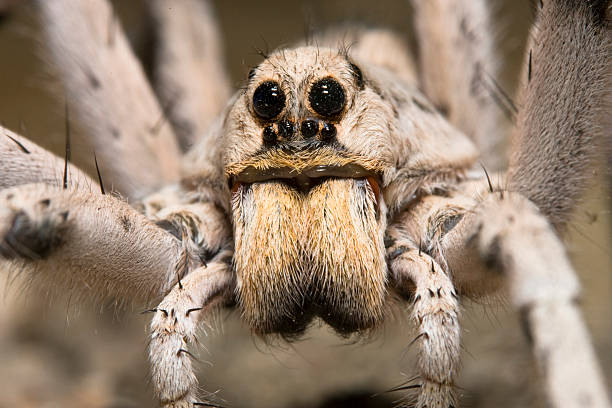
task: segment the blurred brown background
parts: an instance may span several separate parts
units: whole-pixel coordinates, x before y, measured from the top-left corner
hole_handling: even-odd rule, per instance
[[[32,298],[27,291],[20,290],[18,280],[12,284],[0,270],[0,407],[87,407],[122,408],[155,406],[148,381],[145,349],[148,319],[139,315],[137,310],[117,310],[110,305],[80,306],[61,298],[47,302]],[[233,313],[223,311],[211,321],[205,349],[199,351],[201,384],[206,391],[216,393],[216,401],[227,407],[391,407],[403,395],[383,392],[414,375],[414,350],[406,348],[413,336],[405,317],[399,316],[371,344],[346,344],[324,328],[316,328],[300,343],[267,345],[252,337]],[[227,66],[236,87],[241,85],[250,67],[261,61],[254,48],[271,50],[303,38],[307,32],[347,21],[372,26],[390,27],[404,33],[410,41],[410,9],[407,1],[219,1],[214,1],[226,47]],[[464,337],[463,368],[459,383],[462,388],[462,407],[509,407],[542,405],[528,349],[510,305],[501,296],[485,305],[464,304],[463,323]],[[0,122],[61,154],[64,134],[63,95],[53,94],[49,74],[36,52],[35,30],[26,10],[18,7],[4,9],[0,22]],[[583,309],[608,381],[612,386],[612,291],[609,192],[600,181],[594,185],[584,205],[578,211],[566,242],[584,286]],[[514,90],[521,61],[522,49],[532,15],[529,1],[498,0],[490,2],[495,8],[496,33],[504,59],[499,79],[508,91]],[[142,1],[116,1],[115,5],[122,24],[146,68],[151,63],[151,28]],[[74,161],[87,160],[89,153],[73,145]]]

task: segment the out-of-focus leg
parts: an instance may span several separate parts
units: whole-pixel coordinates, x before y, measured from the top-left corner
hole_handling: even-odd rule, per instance
[[[603,151],[604,139],[611,139],[610,129],[604,127],[606,115],[600,112],[604,109],[609,109],[612,93],[610,78],[612,59],[612,29],[610,17],[610,1],[600,0],[551,0],[541,2],[528,53],[529,57],[526,82],[521,99],[522,105],[518,118],[518,126],[513,142],[513,153],[510,163],[508,189],[519,192],[537,205],[540,210],[558,230],[563,229],[577,203],[591,180],[596,156]]]
[[[59,187],[63,186],[65,165],[65,161],[21,136],[7,129],[0,126],[0,189],[26,184],[37,183],[43,183]],[[68,163],[67,170],[67,182],[71,189],[80,189],[88,191],[100,191],[98,184],[91,179],[78,168]]]
[[[183,0],[174,2],[170,5],[165,0],[154,0],[149,3],[155,21],[158,47],[156,58],[156,85],[161,96],[163,105],[167,107],[167,113],[177,136],[181,148],[185,151],[201,139],[212,122],[227,103],[230,96],[229,81],[225,72],[224,56],[221,50],[220,36],[210,2],[197,0]]]
[[[462,221],[463,225],[458,227],[477,249],[480,257],[492,274],[501,273],[506,278],[512,302],[519,312],[544,382],[550,407],[582,407],[588,400],[591,407],[610,407],[610,403],[588,332],[577,305],[579,285],[562,243],[549,223],[533,204],[518,194],[506,193],[502,197],[498,194],[490,194],[469,217]],[[466,236],[466,226],[471,230]]]
[[[78,125],[74,137],[83,139],[83,144],[96,151],[104,180],[121,193],[131,198],[140,198],[171,181],[178,180],[180,154],[177,142],[170,125],[161,120],[163,114],[143,71],[132,51],[116,17],[107,1],[38,0],[35,4],[35,14],[40,21],[41,39],[46,58],[58,76],[65,92],[68,106]]]
[[[506,159],[503,153],[504,135],[503,114],[512,115],[514,106],[497,84],[496,79],[499,56],[496,51],[488,1],[484,0],[413,0],[415,12],[415,25],[418,38],[421,80],[424,91],[441,112],[445,114],[453,125],[467,134],[478,146],[482,154],[483,160],[489,169],[496,170],[504,168]]]

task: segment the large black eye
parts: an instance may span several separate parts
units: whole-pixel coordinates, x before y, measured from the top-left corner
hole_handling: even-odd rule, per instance
[[[314,83],[310,91],[309,98],[310,105],[314,111],[322,116],[327,117],[335,116],[343,110],[345,105],[345,95],[344,90],[340,84],[334,79],[330,77],[321,79]]]
[[[253,107],[255,112],[260,118],[268,120],[277,116],[283,109],[285,105],[285,95],[277,82],[271,81],[267,81],[257,87],[253,95]]]

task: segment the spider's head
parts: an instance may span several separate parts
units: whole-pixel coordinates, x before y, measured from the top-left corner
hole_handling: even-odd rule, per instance
[[[345,55],[336,50],[314,47],[303,47],[296,49],[278,51],[250,72],[248,85],[233,107],[226,122],[226,148],[225,153],[226,171],[235,190],[240,184],[271,180],[281,180],[305,192],[321,181],[330,177],[347,178],[370,178],[371,183],[380,184],[384,172],[394,164],[388,137],[390,124],[384,119],[393,115],[388,106],[372,88],[367,86],[361,69]]]
[[[441,164],[440,168],[452,168],[458,162],[449,151],[472,152],[470,142],[457,144],[456,134],[415,88],[399,81],[388,71],[371,64],[361,68],[345,54],[328,48],[304,47],[276,52],[250,73],[247,87],[235,100],[224,123],[224,171],[231,185],[238,301],[245,319],[256,332],[294,334],[304,330],[313,317],[319,316],[342,334],[374,328],[384,317],[388,276],[383,243],[387,220],[387,205],[395,209],[399,206],[397,197],[412,196],[406,179],[416,187],[425,180],[438,179],[439,170],[429,171],[429,163]],[[454,161],[447,167],[449,155]]]
[[[388,108],[371,89],[367,87],[360,68],[336,50],[312,47],[276,52],[250,73],[247,88],[237,99],[225,122],[225,171],[231,183],[235,244],[235,264],[238,280],[238,299],[244,317],[256,332],[294,334],[302,332],[314,316],[319,316],[340,332],[347,333],[371,328],[381,321],[385,302],[387,276],[383,240],[386,223],[386,208],[380,189],[385,172],[391,165],[390,144],[386,141]]]

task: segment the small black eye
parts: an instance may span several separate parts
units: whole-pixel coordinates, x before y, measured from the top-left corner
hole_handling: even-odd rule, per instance
[[[271,81],[267,81],[258,86],[253,95],[253,107],[255,112],[260,118],[268,120],[277,116],[283,109],[285,105],[285,95],[278,83]]]
[[[331,117],[337,115],[344,109],[345,103],[345,92],[341,85],[334,79],[329,77],[320,80],[314,83],[310,91],[309,98],[310,105],[315,112],[325,117]]]
[[[277,138],[277,134],[273,127],[272,126],[268,126],[264,129],[262,137],[265,143],[270,144],[276,142]]]
[[[337,133],[337,129],[336,128],[333,124],[325,123],[322,128],[320,132],[321,138],[324,141],[329,141],[335,137]]]
[[[295,126],[291,121],[285,120],[281,120],[278,124],[278,132],[280,136],[286,139],[290,139],[293,135],[295,132]]]
[[[301,124],[301,133],[304,138],[311,138],[315,136],[318,132],[319,130],[319,124],[316,120],[310,119],[306,119],[308,120],[304,120]]]

